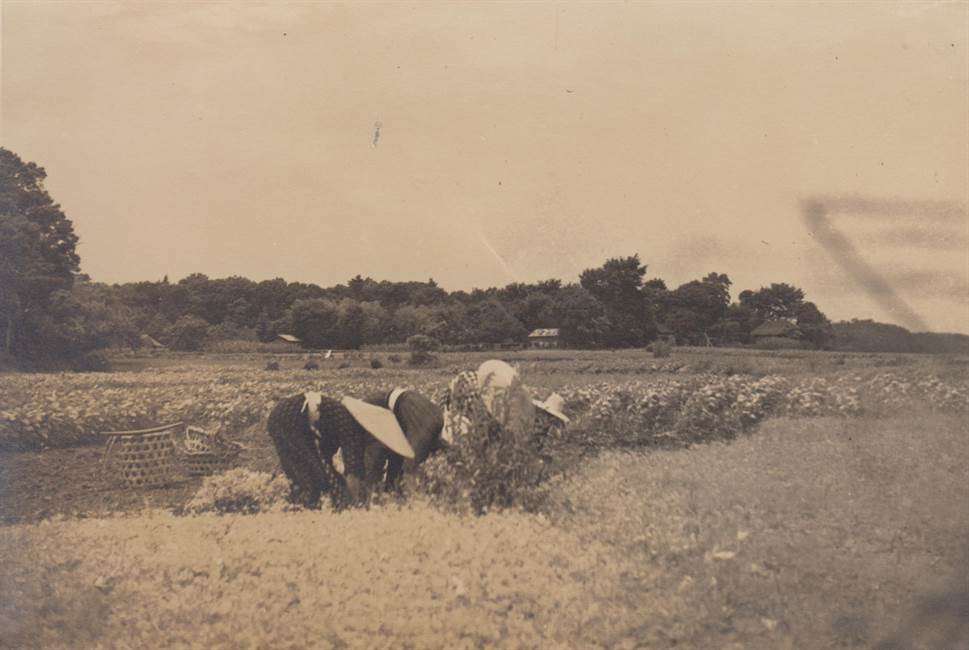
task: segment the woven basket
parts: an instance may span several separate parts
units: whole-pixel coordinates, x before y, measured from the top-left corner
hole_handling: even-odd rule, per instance
[[[154,428],[142,430],[103,432],[108,438],[102,463],[103,468],[110,459],[117,476],[129,487],[155,487],[165,485],[173,481],[175,470],[176,433],[183,423],[174,423]]]
[[[185,440],[180,449],[183,456],[187,472],[193,476],[207,476],[224,470],[232,466],[243,448],[237,443],[223,440],[218,436],[199,428],[189,426],[186,431]]]

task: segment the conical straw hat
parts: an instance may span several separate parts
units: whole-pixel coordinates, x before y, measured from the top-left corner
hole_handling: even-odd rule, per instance
[[[360,425],[379,441],[395,452],[406,458],[415,458],[415,453],[407,439],[395,415],[388,409],[372,405],[360,400],[349,397],[343,397],[342,403]]]
[[[563,413],[565,402],[564,398],[554,392],[543,402],[536,399],[532,400],[534,405],[565,423],[569,423],[570,419]]]

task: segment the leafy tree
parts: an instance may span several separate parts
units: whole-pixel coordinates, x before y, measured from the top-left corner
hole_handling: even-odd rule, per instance
[[[796,308],[796,323],[802,334],[804,339],[820,349],[829,347],[834,337],[834,333],[832,325],[828,318],[821,312],[813,302],[804,302]]]
[[[209,324],[205,320],[192,315],[187,315],[178,319],[169,329],[163,339],[171,349],[181,351],[198,351],[203,349],[208,339]]]
[[[493,344],[505,342],[515,342],[523,340],[527,335],[525,328],[502,304],[499,300],[492,298],[474,305],[469,309],[468,318],[470,334],[473,341]]]
[[[764,287],[755,292],[748,290],[740,293],[739,298],[741,304],[750,308],[756,313],[761,322],[780,319],[789,320],[793,322],[796,318],[798,309],[803,302],[805,297],[804,291],[786,283],[773,283],[768,287]]]
[[[677,339],[695,344],[708,343],[710,335],[716,333],[716,327],[726,315],[730,301],[729,290],[731,282],[725,274],[710,273],[702,280],[689,282],[677,288],[664,300],[669,310],[666,320],[667,324],[672,328]]]
[[[590,293],[578,285],[570,285],[563,288],[559,295],[556,310],[562,344],[568,347],[585,348],[601,348],[605,343],[608,332],[612,329],[612,324],[609,320],[603,305]]]
[[[332,301],[319,299],[296,300],[289,311],[289,320],[292,326],[292,334],[301,339],[305,347],[313,349],[339,347],[338,342],[339,335],[338,328],[340,323],[341,313],[338,305]]]
[[[755,316],[750,320],[753,328],[766,321],[773,320],[785,320],[797,324],[804,338],[817,347],[827,347],[833,338],[833,330],[830,322],[814,303],[805,301],[805,295],[802,289],[783,283],[774,283],[755,292],[751,291],[743,291],[739,297],[741,305],[749,310]]]
[[[13,152],[0,147],[0,333],[4,351],[25,357],[44,353],[41,325],[50,321],[51,297],[54,292],[70,290],[80,261],[75,249],[78,240],[70,221],[44,188],[46,170],[31,162],[24,162]]]
[[[749,307],[740,303],[732,303],[727,309],[725,316],[714,328],[715,336],[721,341],[727,343],[739,343],[743,344],[750,343],[750,334],[760,320],[757,314]]]
[[[605,336],[606,344],[614,347],[641,346],[656,336],[656,328],[653,312],[647,296],[642,290],[646,267],[641,264],[638,255],[624,258],[614,258],[607,260],[602,267],[583,271],[580,277],[580,285],[605,307],[607,316],[611,326]]]

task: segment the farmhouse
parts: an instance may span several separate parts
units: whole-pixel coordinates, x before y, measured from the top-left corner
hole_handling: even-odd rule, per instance
[[[290,344],[297,345],[301,344],[301,340],[293,335],[287,334],[279,334],[276,339]]]
[[[147,334],[140,335],[139,340],[141,347],[155,349],[163,349],[165,346],[151,336]]]
[[[537,329],[530,333],[528,337],[528,347],[534,349],[559,348],[559,329],[555,328],[549,328],[547,329]]]
[[[751,334],[755,341],[770,338],[780,338],[799,339],[801,336],[801,331],[795,324],[785,320],[773,320],[765,322],[753,330]]]

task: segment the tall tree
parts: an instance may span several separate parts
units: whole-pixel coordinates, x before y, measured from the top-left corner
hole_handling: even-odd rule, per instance
[[[0,332],[4,351],[24,356],[34,355],[44,351],[44,341],[40,340],[37,325],[45,319],[50,309],[50,298],[55,291],[69,290],[80,263],[76,250],[77,238],[71,222],[45,189],[46,171],[32,162],[25,162],[13,152],[0,147]]]
[[[606,336],[606,345],[617,347],[632,347],[641,346],[656,336],[656,327],[648,297],[642,290],[646,266],[641,264],[637,254],[626,258],[613,258],[606,261],[602,267],[584,270],[580,276],[580,285],[604,306],[611,326]]]
[[[739,297],[740,303],[754,310],[762,321],[783,319],[792,321],[796,319],[798,307],[803,303],[805,296],[803,290],[785,283],[773,283],[768,287],[763,287],[756,292],[748,290],[740,293]]]
[[[709,343],[711,336],[716,337],[716,327],[726,315],[730,300],[729,289],[731,282],[725,274],[710,273],[701,280],[695,280],[680,286],[675,291],[671,292],[665,302],[669,310],[666,321],[673,330],[678,340],[699,344]]]
[[[590,293],[578,285],[570,285],[563,288],[559,294],[556,309],[561,341],[566,347],[585,348],[598,348],[607,344],[607,336],[612,328],[604,306]]]

